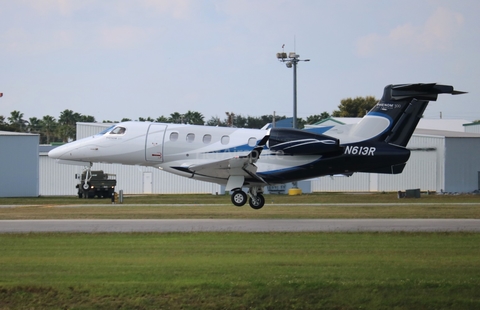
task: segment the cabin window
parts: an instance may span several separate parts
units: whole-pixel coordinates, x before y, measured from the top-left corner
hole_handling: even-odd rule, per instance
[[[189,133],[188,135],[187,133],[186,140],[188,143],[192,143],[195,139],[195,134],[193,133]]]
[[[203,143],[208,144],[211,142],[212,138],[213,137],[209,134],[205,134],[203,137]]]
[[[257,141],[258,140],[254,137],[250,137],[252,138],[249,138],[248,142],[248,146],[253,147],[256,145]]]
[[[170,135],[170,141],[174,142],[178,140],[178,132],[172,132]]]
[[[116,134],[121,135],[119,134],[124,134],[126,130],[124,127],[117,127],[113,129],[110,133],[111,134]]]
[[[230,137],[226,135],[224,136],[222,136],[221,141],[222,144],[225,145],[229,143]]]

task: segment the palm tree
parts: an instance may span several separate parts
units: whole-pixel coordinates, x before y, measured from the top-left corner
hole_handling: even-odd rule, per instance
[[[94,116],[86,115],[79,115],[79,119],[78,117],[77,122],[81,122],[92,123],[96,122],[95,118]]]
[[[41,121],[41,128],[42,132],[46,137],[46,143],[50,145],[51,141],[52,136],[55,132],[57,127],[57,123],[54,117],[49,115],[44,115]]]
[[[28,121],[24,120],[23,118],[24,114],[19,111],[15,110],[11,112],[11,116],[7,118],[10,123],[10,125],[14,130],[15,131],[20,132],[25,131]]]
[[[70,125],[62,124],[61,124],[57,127],[57,131],[56,132],[62,140],[65,143],[69,142],[69,138],[70,138],[74,139],[76,134],[76,128]]]
[[[8,130],[8,128],[9,130],[8,125],[5,121],[5,117],[2,115],[0,115],[0,130]]]
[[[139,117],[138,121],[143,122],[155,122],[153,121],[155,120],[150,117],[145,118],[141,117]]]
[[[218,116],[212,116],[206,123],[207,126],[226,126],[226,124],[222,122]]]
[[[29,124],[28,125],[27,130],[32,133],[39,133],[40,131],[41,124],[41,120],[35,117],[30,117],[28,120]]]
[[[155,122],[162,123],[168,123],[169,121],[169,119],[162,115],[162,116],[156,118],[155,121]]]
[[[59,123],[58,132],[63,141],[64,142],[68,142],[68,138],[75,139],[76,133],[76,122],[81,120],[81,115],[78,113],[74,112],[71,110],[67,109],[62,112],[61,113],[58,122]]]
[[[169,122],[172,123],[180,124],[183,123],[183,115],[177,112],[173,112],[175,113],[170,114]]]
[[[184,114],[184,121],[186,124],[203,125],[204,125],[205,121],[204,122],[204,117],[201,113],[193,111],[188,110],[187,113]]]

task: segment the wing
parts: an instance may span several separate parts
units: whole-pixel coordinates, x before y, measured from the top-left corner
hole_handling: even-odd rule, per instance
[[[237,188],[241,188],[243,186],[245,178],[252,178],[262,183],[267,184],[267,183],[262,177],[257,174],[257,167],[255,164],[268,140],[271,132],[269,130],[266,135],[248,155],[235,157],[205,164],[193,165],[186,167],[182,167],[181,170],[191,172],[193,177],[195,175],[199,175],[216,178],[227,179],[226,191]]]

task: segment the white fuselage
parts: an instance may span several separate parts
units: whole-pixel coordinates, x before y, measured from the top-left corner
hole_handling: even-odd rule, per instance
[[[248,155],[258,143],[267,134],[269,130],[257,129],[241,129],[237,128],[137,122],[127,122],[118,124],[106,132],[69,143],[54,149],[48,153],[50,157],[63,161],[77,161],[84,162],[88,166],[90,162],[115,163],[129,165],[137,165],[157,167],[168,172],[201,180],[223,184],[227,182],[228,175],[222,175],[222,168],[219,169],[215,176],[195,175],[171,167],[183,167],[187,168],[194,165],[201,165]],[[303,165],[318,159],[319,155],[287,156],[273,152],[266,148],[256,163],[258,173],[288,169],[296,166]],[[125,129],[124,133],[113,133],[119,127]]]

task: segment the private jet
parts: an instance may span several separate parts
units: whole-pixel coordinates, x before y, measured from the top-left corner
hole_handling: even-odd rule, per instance
[[[225,185],[225,190],[230,192],[232,204],[242,207],[248,201],[252,209],[261,209],[265,203],[263,192],[264,186],[281,184],[330,175],[351,175],[356,172],[395,174],[402,172],[411,154],[406,146],[430,100],[435,102],[439,94],[463,94],[450,85],[429,84],[403,84],[386,86],[381,100],[356,124],[314,128],[302,130],[289,128],[248,129],[164,123],[138,122],[124,122],[116,124],[96,135],[65,144],[50,151],[48,155],[61,163],[77,162],[91,168],[92,163],[115,163],[129,165],[149,166],[185,177]],[[243,188],[248,189],[246,194]]]

